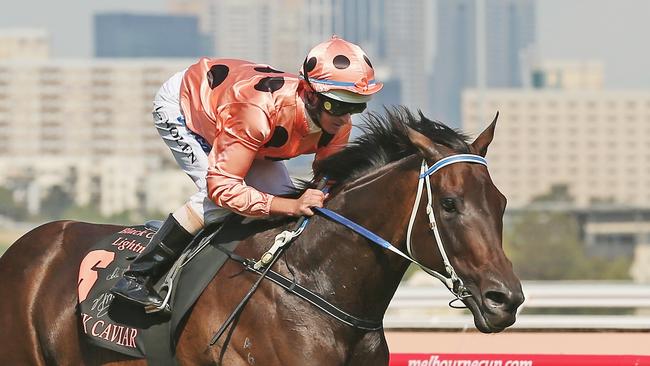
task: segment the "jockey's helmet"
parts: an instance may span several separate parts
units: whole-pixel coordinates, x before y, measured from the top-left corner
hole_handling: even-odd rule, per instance
[[[349,42],[334,35],[330,40],[319,44],[310,50],[302,65],[300,73],[314,91],[327,99],[347,103],[359,104],[368,102],[372,96],[383,87],[383,83],[376,81],[372,64],[363,50],[357,45]]]

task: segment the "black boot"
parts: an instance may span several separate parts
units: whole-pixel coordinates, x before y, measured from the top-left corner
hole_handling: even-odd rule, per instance
[[[159,294],[153,289],[153,285],[170,269],[174,262],[191,241],[194,236],[189,233],[176,221],[174,217],[170,214],[142,253],[135,258],[127,270],[110,291],[115,295],[148,308],[156,307],[162,304],[163,300]]]

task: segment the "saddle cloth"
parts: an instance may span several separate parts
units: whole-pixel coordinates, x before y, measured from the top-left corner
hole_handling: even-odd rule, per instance
[[[174,350],[178,325],[208,284],[214,277],[228,257],[215,245],[233,251],[240,240],[253,233],[250,229],[236,223],[228,223],[229,230],[207,229],[197,235],[188,250],[204,245],[200,252],[185,263],[180,272],[175,278],[170,301],[172,309],[171,317],[160,314],[146,314],[143,309],[116,298],[109,291],[137,255],[142,252],[155,233],[155,229],[145,225],[127,227],[102,239],[93,246],[81,262],[78,281],[78,292],[79,298],[78,311],[85,335],[89,342],[97,346],[138,358],[147,358],[150,364],[161,365],[174,364]],[[154,288],[158,288],[164,281],[164,275]],[[232,235],[235,230],[238,235]]]

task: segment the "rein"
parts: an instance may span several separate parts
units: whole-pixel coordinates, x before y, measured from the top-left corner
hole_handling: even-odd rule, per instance
[[[463,281],[456,273],[446,253],[436,220],[433,208],[433,192],[430,181],[430,176],[446,166],[457,163],[474,163],[481,164],[487,167],[487,160],[481,156],[472,154],[458,154],[443,158],[428,168],[425,160],[422,161],[421,170],[418,183],[418,188],[407,231],[407,250],[410,256],[414,258],[412,249],[411,236],[412,229],[415,219],[416,213],[420,203],[423,186],[426,186],[427,192],[427,202],[426,211],[429,221],[429,226],[434,235],[438,248],[442,258],[446,274],[444,275],[427,267],[415,262],[427,273],[443,282],[456,298],[448,304],[452,307],[459,307],[453,305],[453,303],[464,298],[471,296],[470,292],[464,285]]]
[[[407,233],[407,254],[399,250],[389,242],[360,225],[335,212],[325,208],[313,208],[317,213],[354,231],[374,243],[399,255],[405,259],[419,266],[425,272],[443,282],[450,291],[456,298],[449,302],[449,306],[456,308],[465,308],[453,304],[471,295],[469,291],[455,271],[446,253],[438,227],[433,209],[433,195],[430,180],[430,176],[444,167],[456,163],[476,163],[488,166],[485,158],[472,154],[457,154],[443,158],[428,168],[426,160],[422,161],[416,197],[410,217]],[[420,202],[424,185],[426,186],[428,202],[426,208],[430,228],[434,235],[439,250],[441,254],[446,274],[442,274],[418,262],[413,256],[411,238],[412,229]]]
[[[430,181],[430,176],[446,166],[457,163],[475,163],[487,166],[487,160],[479,155],[469,154],[456,154],[443,158],[428,168],[426,160],[422,161],[415,200],[410,217],[407,232],[407,254],[396,248],[392,244],[371,231],[339,214],[326,208],[312,207],[314,211],[325,218],[338,223],[352,230],[372,242],[390,251],[419,266],[425,272],[443,282],[455,297],[448,305],[455,308],[464,308],[453,304],[472,295],[455,271],[446,253],[437,225],[433,208],[433,191]],[[289,292],[309,302],[340,321],[350,326],[368,331],[378,330],[382,328],[381,321],[367,320],[355,317],[333,305],[318,295],[296,283],[295,279],[291,280],[271,270],[271,268],[284,251],[304,230],[309,220],[303,217],[292,231],[285,231],[277,235],[274,245],[257,262],[244,258],[222,248],[217,247],[227,254],[229,258],[242,264],[246,270],[259,274],[259,278],[230,316],[213,337],[209,346],[214,345],[228,327],[240,313],[245,305],[264,278],[268,279],[284,288]],[[441,255],[446,274],[438,272],[420,263],[414,258],[412,249],[411,236],[416,214],[419,207],[424,186],[426,186],[428,200],[426,210],[430,227]],[[319,188],[324,189],[326,179],[322,179]]]
[[[298,220],[293,231],[286,231],[278,235],[272,248],[274,252],[268,251],[263,255],[261,260],[255,264],[259,267],[267,267],[262,271],[260,276],[237,306],[231,313],[211,340],[209,345],[213,346],[225,331],[240,315],[244,307],[267,275],[274,264],[280,257],[289,244],[293,242],[297,236],[301,234],[309,221],[309,217],[303,216]],[[322,190],[326,189],[327,177],[323,177],[319,182],[317,188]],[[233,325],[231,332],[235,329]]]

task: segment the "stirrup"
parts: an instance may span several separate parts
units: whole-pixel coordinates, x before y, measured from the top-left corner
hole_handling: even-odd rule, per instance
[[[171,308],[169,304],[167,303],[161,303],[163,304],[157,306],[153,304],[145,306],[144,309],[146,314],[158,314],[158,313],[166,315],[170,315],[171,313]]]
[[[158,305],[153,304],[145,306],[145,312],[148,314],[161,312],[170,314],[171,310],[170,301],[175,278],[180,272],[180,270],[189,259],[190,251],[185,250],[175,262],[167,274],[163,283],[157,291],[159,295],[165,291],[165,295],[163,301]]]
[[[163,300],[159,305],[151,304],[144,307],[146,313],[149,314],[157,313],[161,312],[167,314],[171,314],[171,307],[169,303],[171,296],[172,290],[171,292],[172,285],[175,275],[175,273],[172,277],[168,276],[158,291],[159,295],[163,290],[167,290],[165,296]]]
[[[179,275],[181,268],[191,260],[206,246],[210,243],[210,239],[224,226],[220,223],[220,229],[216,230],[211,234],[202,238],[198,245],[199,246],[192,247],[195,238],[191,240],[189,245],[187,247],[176,260],[166,276],[164,281],[158,290],[158,294],[165,292],[164,300],[159,305],[151,304],[144,307],[146,314],[160,313],[171,314],[171,308],[170,301],[173,290],[174,282],[175,278]]]

